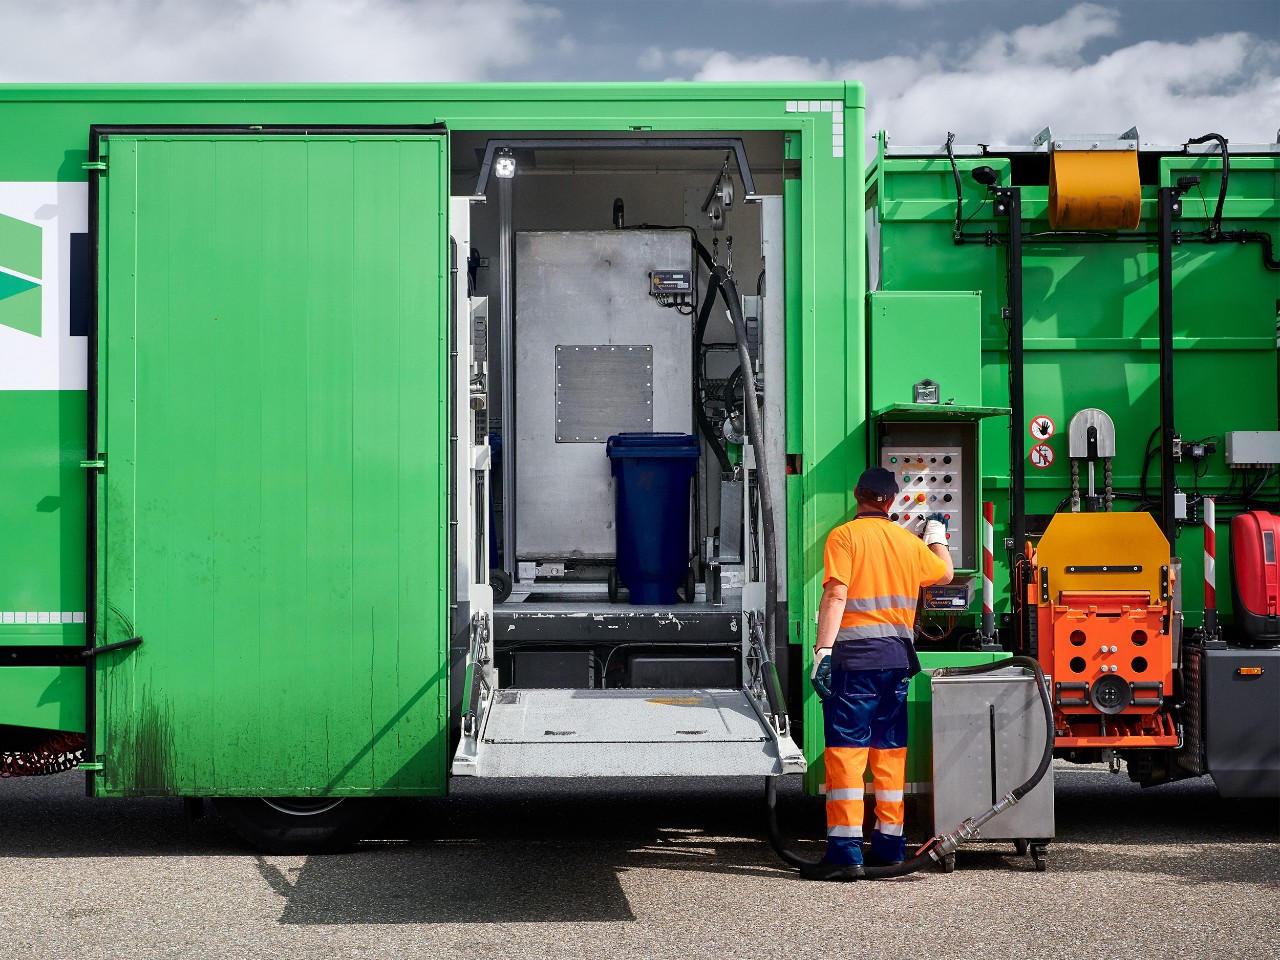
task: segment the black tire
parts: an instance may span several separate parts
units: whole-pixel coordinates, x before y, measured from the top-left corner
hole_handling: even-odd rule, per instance
[[[608,575],[608,596],[611,603],[617,603],[619,599],[620,585],[616,567],[610,567]]]
[[[495,603],[504,603],[510,596],[513,589],[513,580],[504,570],[491,568],[489,572],[489,583],[493,591],[493,599]]]
[[[215,799],[214,804],[233,830],[253,847],[268,853],[279,854],[335,853],[350,849],[376,826],[381,805],[366,799],[333,797],[293,798],[238,797]]]
[[[1025,857],[1029,850],[1029,842],[1025,839],[1015,839],[1014,844],[1016,854],[1021,857]]]
[[[692,565],[687,570],[683,586],[684,592],[684,599],[686,603],[691,603],[695,602],[696,592],[696,578]]]

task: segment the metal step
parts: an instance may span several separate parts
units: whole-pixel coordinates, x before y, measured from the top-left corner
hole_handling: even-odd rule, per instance
[[[484,777],[762,776],[804,772],[804,757],[788,736],[777,734],[750,693],[741,689],[506,689],[495,691],[487,702],[479,737],[462,739],[453,766],[453,774]]]

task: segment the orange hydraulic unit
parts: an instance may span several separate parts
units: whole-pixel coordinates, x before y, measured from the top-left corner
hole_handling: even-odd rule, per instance
[[[1175,567],[1161,529],[1148,513],[1062,513],[1052,519],[1035,554],[1035,589],[1038,608],[1039,659],[1054,694],[1057,748],[1130,748],[1177,747],[1179,738],[1174,722],[1163,706],[1171,694],[1175,659],[1175,636],[1180,614],[1173,603]]]

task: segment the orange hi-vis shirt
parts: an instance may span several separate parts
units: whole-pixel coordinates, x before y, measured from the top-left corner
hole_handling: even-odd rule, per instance
[[[937,582],[946,575],[946,564],[917,537],[878,514],[861,516],[834,529],[827,538],[824,555],[824,586],[834,579],[847,587],[847,599],[833,653],[833,668],[845,670],[877,670],[916,665],[912,641],[919,589]]]

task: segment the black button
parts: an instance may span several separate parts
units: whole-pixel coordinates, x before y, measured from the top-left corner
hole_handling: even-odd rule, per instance
[[[943,462],[946,464],[950,464],[952,461],[952,457],[948,455],[944,457]]]
[[[952,498],[952,495],[948,493],[949,494],[945,494],[943,498],[944,502],[951,502]]]
[[[945,475],[943,479],[945,483],[950,483],[952,479],[951,475]]]

